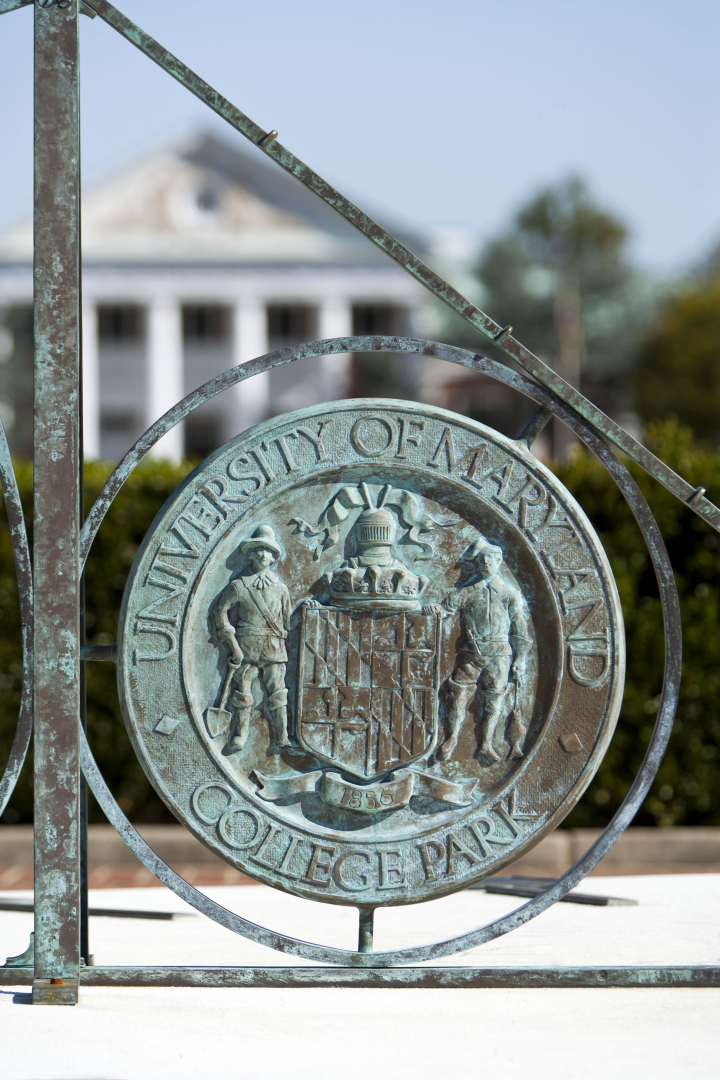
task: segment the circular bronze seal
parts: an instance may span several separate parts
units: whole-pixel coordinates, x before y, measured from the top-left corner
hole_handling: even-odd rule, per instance
[[[121,618],[118,678],[126,725],[144,768],[162,799],[199,839],[241,871],[296,895],[335,903],[376,906],[422,901],[459,889],[507,865],[563,820],[589,783],[609,743],[619,711],[624,675],[623,625],[615,583],[598,537],[573,497],[524,445],[445,410],[392,400],[350,400],[289,413],[241,434],[202,463],[168,500],[140,548],[127,585]]]

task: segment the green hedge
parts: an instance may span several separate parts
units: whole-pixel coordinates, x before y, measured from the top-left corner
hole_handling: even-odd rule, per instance
[[[638,824],[720,824],[720,769],[717,758],[720,735],[720,621],[718,575],[720,560],[717,535],[642,472],[632,469],[663,530],[676,571],[684,622],[685,648],[681,702],[668,754],[637,820]],[[662,670],[662,631],[657,591],[640,534],[619,493],[599,463],[582,452],[570,462],[556,467],[560,478],[576,496],[599,531],[614,570],[624,610],[628,642],[627,683],[622,713],[612,745],[588,792],[566,823],[575,826],[603,826],[617,808],[642,760],[657,709]],[[117,619],[126,576],[138,546],[160,506],[191,467],[154,463],[138,468],[117,497],[94,545],[87,568],[88,641],[106,645],[115,640]],[[136,821],[153,822],[174,820],[151,788],[132,751],[117,704],[114,665],[107,663],[87,664],[88,723],[90,739],[100,765],[122,808]],[[21,664],[18,605],[10,540],[6,525],[0,531],[0,766],[4,765],[12,739],[20,694]],[[694,486],[705,486],[712,501],[720,502],[720,455],[693,446],[691,432],[671,420],[650,426],[646,443]],[[27,765],[3,820],[10,822],[32,820],[32,776]],[[110,470],[107,465],[97,462],[86,468],[86,503],[90,507]],[[18,478],[29,524],[31,520],[31,468],[18,462]],[[102,814],[91,802],[91,820],[102,821]]]

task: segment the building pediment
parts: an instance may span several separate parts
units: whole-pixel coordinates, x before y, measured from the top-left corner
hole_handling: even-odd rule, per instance
[[[91,185],[83,192],[83,255],[85,262],[241,262],[355,262],[376,262],[383,257],[346,222],[279,167],[214,136],[201,134],[144,158]],[[0,234],[0,262],[26,262],[32,259],[32,223],[28,220]]]

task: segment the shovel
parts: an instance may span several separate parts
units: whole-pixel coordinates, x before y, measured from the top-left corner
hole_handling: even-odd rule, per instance
[[[225,707],[231,688],[233,678],[243,661],[237,660],[228,660],[228,668],[223,687],[219,707],[208,707],[205,712],[205,720],[208,732],[213,739],[227,731],[232,721],[232,714]]]
[[[510,721],[508,727],[508,737],[511,744],[510,759],[517,760],[523,758],[523,752],[524,740],[527,733],[527,729],[523,723],[522,715],[518,700],[518,685],[516,681],[515,685],[514,702],[514,706],[510,714]]]

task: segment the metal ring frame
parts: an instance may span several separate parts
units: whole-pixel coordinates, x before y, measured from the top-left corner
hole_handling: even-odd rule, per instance
[[[18,487],[4,427],[0,419],[0,484],[3,493],[10,531],[18,585],[22,640],[23,672],[20,709],[14,738],[6,768],[0,782],[0,816],[4,812],[18,779],[26,758],[32,731],[33,623],[33,597],[32,570],[28,540]]]
[[[679,695],[681,664],[681,634],[679,604],[672,568],[657,524],[635,481],[593,427],[548,390],[508,367],[469,351],[420,339],[385,337],[354,337],[313,342],[271,353],[223,373],[177,403],[138,440],[109,477],[86,520],[81,539],[81,567],[84,563],[103,519],[120,487],[151,448],[175,425],[209,399],[252,376],[300,359],[352,352],[397,352],[446,360],[489,375],[530,398],[563,421],[607,468],[631,509],[647,545],[660,592],[665,635],[665,670],[659,711],[645,759],[625,799],[609,825],[579,861],[543,893],[499,920],[464,934],[428,945],[380,953],[363,953],[312,944],[260,927],[225,909],[185,881],[156,854],[127,820],[106,784],[81,729],[81,765],[87,780],[105,815],[142,863],[178,896],[221,925],[262,945],[316,962],[358,967],[396,966],[437,959],[478,946],[523,925],[562,898],[594,868],[618,840],[637,812],[656,774],[668,742]],[[18,565],[23,564],[23,534],[16,529],[12,534]],[[3,781],[11,791],[16,779],[9,766]],[[28,744],[19,727],[16,742]],[[19,587],[27,602],[25,584]],[[4,469],[3,487],[8,478]]]
[[[77,553],[81,567],[111,501],[135,466],[164,433],[209,398],[255,374],[304,357],[377,350],[413,353],[455,362],[490,375],[539,403],[541,409],[520,438],[528,446],[551,413],[568,425],[609,470],[635,516],[649,550],[660,592],[665,632],[665,672],[659,712],[645,760],[613,821],[577,864],[538,897],[497,922],[451,940],[424,947],[377,954],[356,953],[310,945],[257,927],[210,901],[167,867],[132,828],[107,788],[81,731],[82,767],[108,817],[143,863],[185,900],[229,929],[285,952],[351,968],[83,968],[82,981],[98,984],[233,985],[408,985],[459,986],[720,985],[720,967],[539,969],[401,968],[393,978],[392,965],[444,956],[482,943],[520,926],[561,898],[599,862],[630,823],[655,776],[668,740],[679,692],[681,631],[678,600],[668,556],[656,523],[638,487],[604,440],[621,450],[720,533],[720,509],[670,469],[512,336],[512,327],[501,328],[278,141],[277,130],[265,131],[106,0],[0,0],[0,14],[35,4],[35,229],[36,423],[42,432],[50,422],[65,448],[53,470],[36,471],[34,488],[44,527],[36,530],[36,589],[43,594],[34,633],[42,648],[63,649],[67,664],[77,667],[79,641],[67,642],[59,631],[77,616],[79,590]],[[81,460],[77,404],[81,390],[79,355],[79,55],[77,25],[79,12],[105,22],[343,218],[528,374],[521,374],[471,352],[420,340],[391,338],[347,338],[311,343],[265,356],[224,373],[178,403],[147,431],[115,469],[91,511],[78,543],[77,522],[66,508],[76,497]],[[78,761],[73,725],[80,706],[78,678],[57,688],[40,679],[36,686],[38,734],[43,752],[53,742],[55,759],[36,761],[36,801],[45,816],[49,793],[58,784],[70,800],[49,834],[47,815],[36,821],[36,896],[43,908],[35,957],[34,1002],[76,1002],[79,955],[75,935],[81,916],[83,890],[74,859],[79,817],[66,811],[77,793]],[[20,594],[24,666],[22,701],[14,744],[0,787],[0,811],[7,804],[27,753],[32,726],[32,589],[29,552],[15,478],[3,432],[0,436],[0,477],[10,523]],[[47,617],[45,594],[62,572],[61,622]],[[82,659],[111,659],[113,649],[83,648]],[[61,414],[54,411],[57,394],[76,404]],[[47,540],[54,528],[66,546],[55,544],[50,557]],[[25,968],[21,981],[32,981],[33,968]],[[0,981],[8,982],[11,969],[0,969]],[[65,882],[65,893],[54,891],[54,881]],[[59,833],[64,843],[58,848],[52,837]]]

